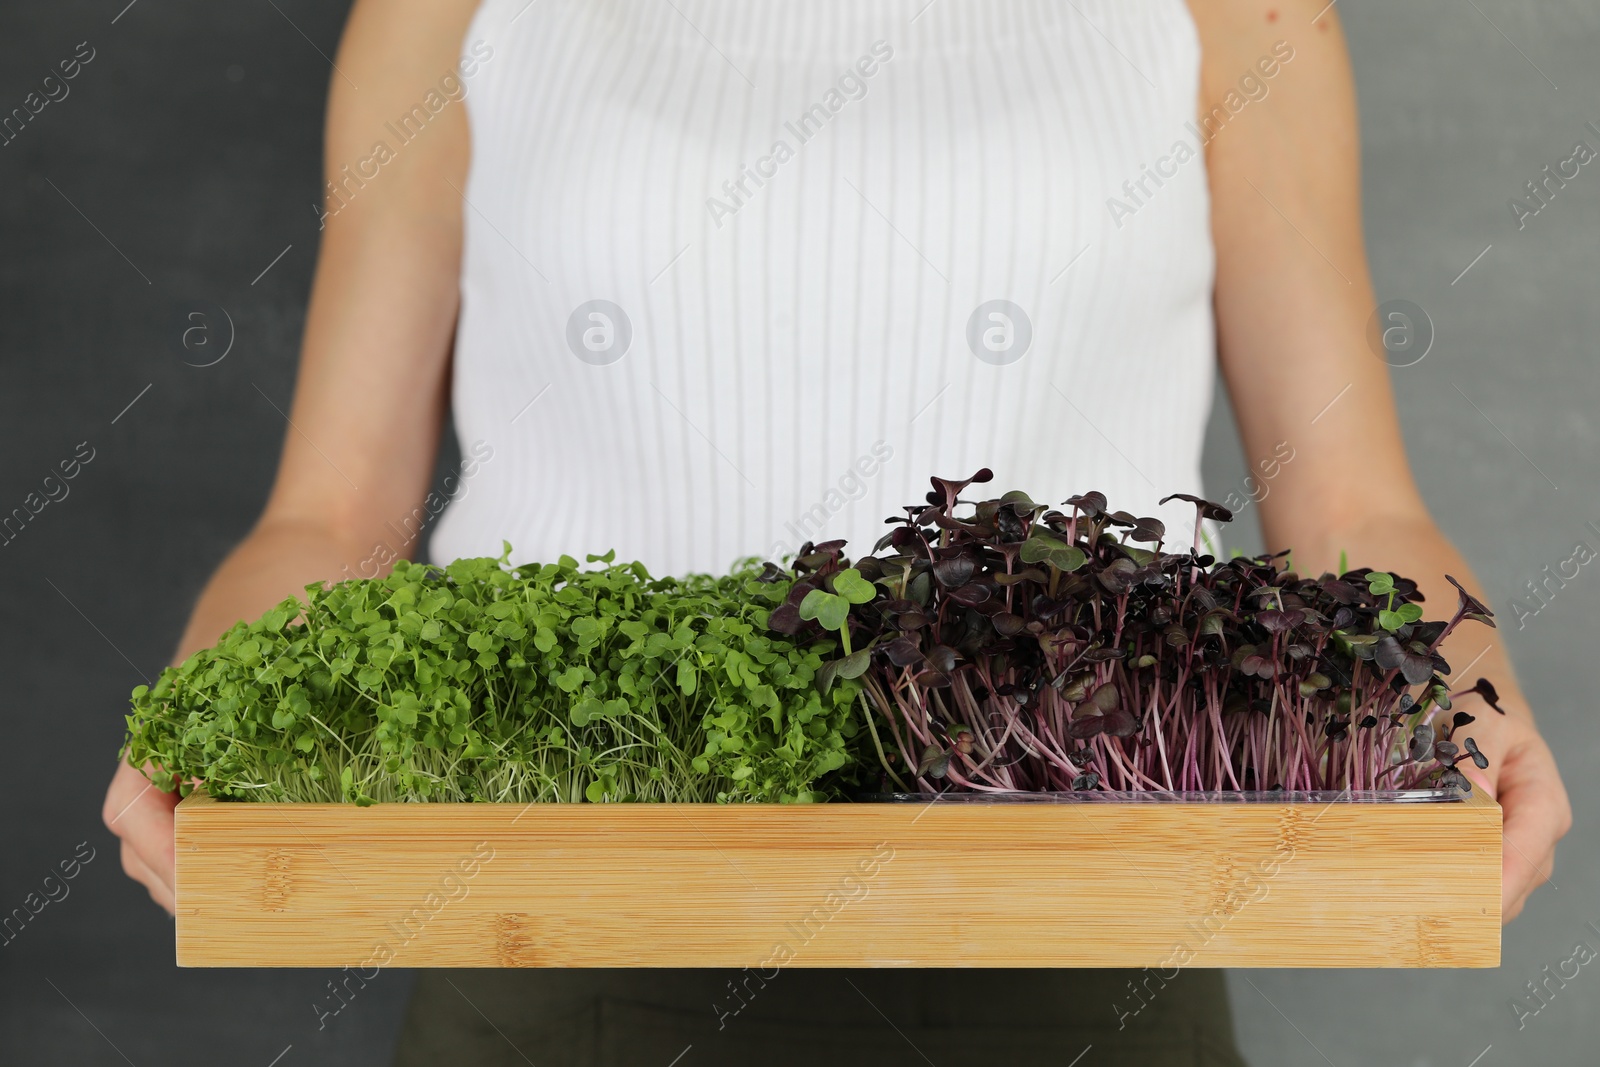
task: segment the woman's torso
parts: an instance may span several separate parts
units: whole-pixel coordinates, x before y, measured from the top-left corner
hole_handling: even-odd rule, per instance
[[[922,497],[930,474],[964,477],[983,465],[1043,501],[1096,487],[1116,505],[1188,528],[1192,510],[1156,508],[1165,492],[1195,491],[1214,366],[1207,182],[1191,129],[1200,76],[1197,34],[1180,0],[751,3],[486,0],[466,38],[477,64],[468,98],[473,140],[453,392],[457,434],[476,462],[434,536],[434,559],[494,553],[509,539],[517,561],[614,550],[661,573],[722,570],[741,555],[780,557],[805,541],[847,536],[856,555],[868,552],[885,516]],[[857,1062],[1067,1062],[1088,1050],[1104,1064],[1238,1064],[1220,974],[1200,971],[1166,983],[1146,972],[800,972],[733,1012],[732,972],[535,971],[422,975],[401,1042],[401,1061],[594,1063]],[[1005,321],[973,313],[998,299],[1022,309],[1032,343],[1006,350]],[[1012,309],[1008,313],[1014,347],[1024,322]]]
[[[1156,509],[1160,495],[1199,491],[1199,459],[1213,382],[1212,259],[1205,166],[1192,131],[1201,63],[1195,29],[1181,0],[761,3],[485,0],[465,40],[480,60],[467,100],[473,137],[452,404],[462,446],[488,453],[445,514],[432,544],[435,560],[499,552],[504,538],[518,561],[613,550],[660,573],[724,570],[738,556],[780,557],[806,541],[848,536],[853,555],[867,553],[886,516],[923,497],[929,474],[958,477],[991,466],[998,490],[1024,488],[1041,501],[1098,488],[1117,506],[1187,526],[1188,515]]]

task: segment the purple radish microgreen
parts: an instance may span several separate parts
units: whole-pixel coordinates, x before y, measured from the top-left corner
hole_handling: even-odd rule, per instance
[[[805,548],[789,570],[788,599],[803,610],[772,614],[781,631],[801,637],[837,632],[848,654],[818,674],[858,678],[883,774],[900,789],[911,774],[920,790],[1370,790],[1429,786],[1468,787],[1455,762],[1481,759],[1474,742],[1453,735],[1473,717],[1452,710],[1440,644],[1466,618],[1493,625],[1488,609],[1458,585],[1459,605],[1449,620],[1428,622],[1414,581],[1361,567],[1311,578],[1294,572],[1287,553],[1219,561],[1203,549],[1206,521],[1228,522],[1228,508],[1180,493],[1196,510],[1193,546],[1184,552],[1164,551],[1162,522],[1111,509],[1099,492],[1070,497],[1057,510],[1017,491],[977,502],[960,500],[959,493],[992,477],[986,469],[968,480],[935,479],[926,503],[908,507],[871,554],[850,563],[839,543]],[[839,574],[852,569],[883,588],[878,597],[837,605]],[[1494,687],[1482,681],[1471,690],[1494,705]]]

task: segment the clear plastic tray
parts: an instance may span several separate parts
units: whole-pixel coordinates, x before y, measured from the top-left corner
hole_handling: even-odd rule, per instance
[[[1272,803],[1419,803],[1460,802],[1467,794],[1455,788],[1412,789],[1321,791],[1217,791],[1193,792],[1131,791],[995,792],[896,793],[870,793],[857,796],[858,801],[898,803]]]

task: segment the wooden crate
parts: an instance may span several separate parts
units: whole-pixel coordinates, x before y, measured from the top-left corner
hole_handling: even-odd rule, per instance
[[[182,966],[647,966],[755,968],[802,966],[1493,967],[1500,961],[1501,811],[1476,792],[1465,801],[1440,803],[1114,803],[735,805],[252,804],[190,796],[177,807],[177,961]]]

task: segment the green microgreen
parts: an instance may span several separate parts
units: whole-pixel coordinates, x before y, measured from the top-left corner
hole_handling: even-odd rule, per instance
[[[835,640],[794,641],[767,628],[768,611],[782,595],[750,562],[726,577],[653,578],[641,564],[614,564],[609,553],[586,570],[568,556],[553,564],[508,567],[507,557],[459,560],[443,568],[401,561],[387,577],[308,586],[304,598],[289,598],[253,622],[236,624],[218,642],[134,691],[126,755],[135,766],[153,765],[155,784],[188,792],[197,782],[219,798],[273,801],[753,801],[800,802],[825,799],[850,785],[857,763],[857,685],[848,682],[824,692],[816,679]],[[839,596],[861,598],[861,588],[847,582]]]

